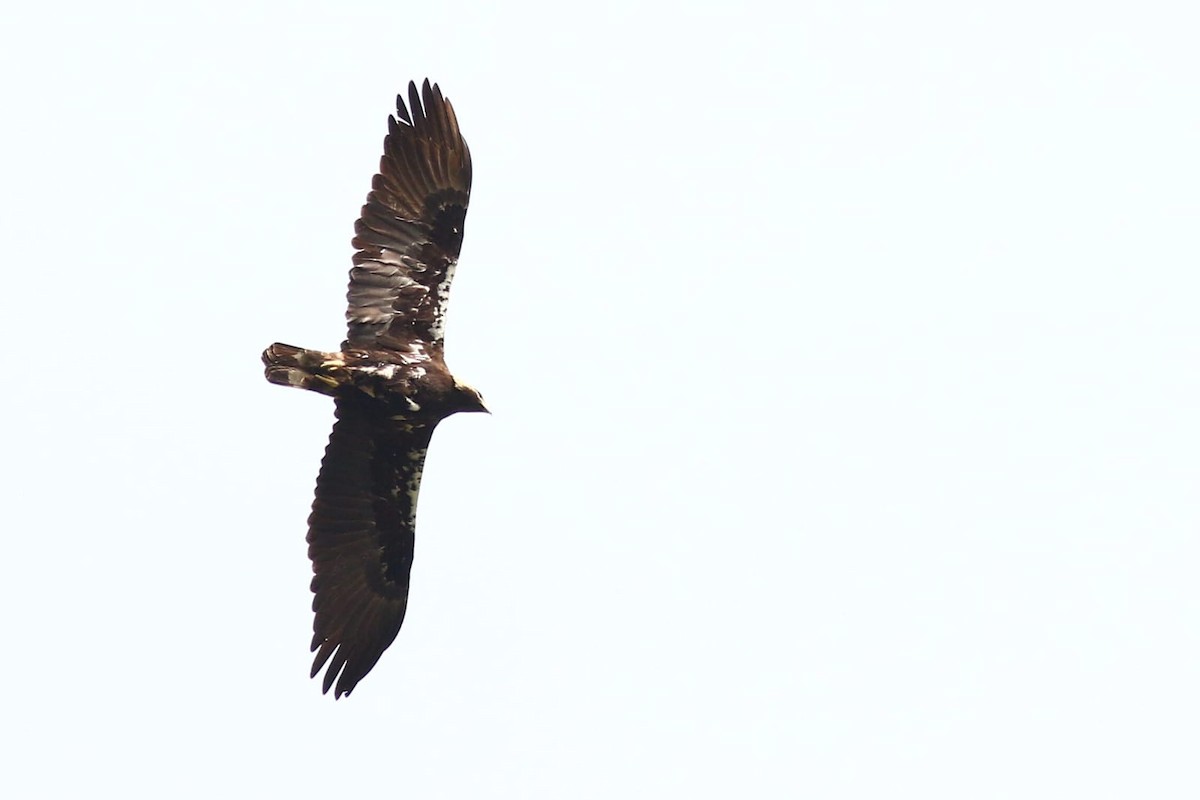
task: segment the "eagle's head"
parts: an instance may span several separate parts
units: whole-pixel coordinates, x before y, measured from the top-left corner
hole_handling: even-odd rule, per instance
[[[455,380],[452,397],[456,412],[479,412],[490,413],[483,401],[481,394],[473,387]]]

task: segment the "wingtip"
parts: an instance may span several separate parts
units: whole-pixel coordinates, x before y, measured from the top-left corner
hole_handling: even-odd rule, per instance
[[[420,127],[424,121],[425,115],[425,111],[422,105],[421,98],[416,83],[410,80],[408,89],[409,95],[409,110],[412,116],[414,127]]]
[[[409,126],[413,125],[412,119],[406,106],[403,94],[397,94],[396,99],[396,117],[389,116],[389,132],[395,133],[396,121],[397,117]]]

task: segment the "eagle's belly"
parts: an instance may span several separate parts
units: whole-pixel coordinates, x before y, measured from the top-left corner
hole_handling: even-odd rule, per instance
[[[348,383],[363,393],[379,399],[405,403],[413,411],[420,410],[421,401],[429,402],[433,397],[430,376],[431,365],[427,363],[400,362],[388,360],[365,360],[347,367]]]

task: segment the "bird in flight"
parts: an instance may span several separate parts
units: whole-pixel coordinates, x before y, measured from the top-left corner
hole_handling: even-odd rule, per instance
[[[443,330],[449,290],[461,246],[472,175],[470,155],[449,101],[427,79],[419,90],[410,82],[407,103],[398,95],[379,169],[355,227],[353,266],[348,289],[348,334],[339,352],[322,352],[276,343],[262,353],[267,381],[333,396],[336,419],[319,473],[307,536],[314,575],[312,582],[314,621],[312,678],[324,668],[323,693],[335,686],[335,699],[351,693],[397,636],[405,617],[414,549],[415,510],[426,452],[436,424],[456,412],[486,412],[480,393],[453,377],[443,359]]]

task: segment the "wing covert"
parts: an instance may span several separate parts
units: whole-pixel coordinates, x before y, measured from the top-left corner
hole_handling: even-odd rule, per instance
[[[453,271],[459,255],[471,184],[471,159],[450,102],[443,97],[439,88],[426,80],[419,93],[415,83],[408,84],[409,105],[398,95],[396,116],[391,117],[379,170],[355,228],[354,254],[347,299],[348,347],[403,349],[415,339],[441,348],[443,337],[443,323]]]

